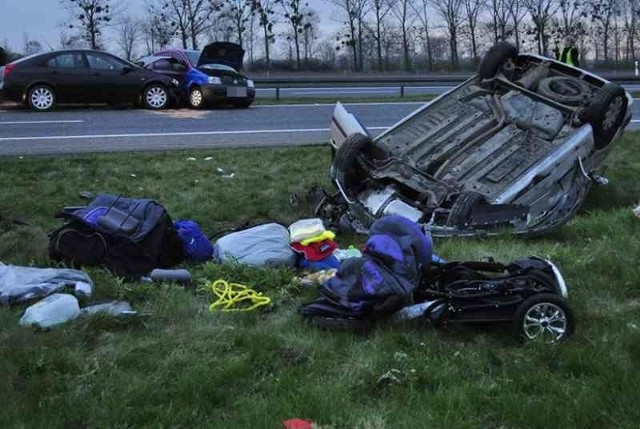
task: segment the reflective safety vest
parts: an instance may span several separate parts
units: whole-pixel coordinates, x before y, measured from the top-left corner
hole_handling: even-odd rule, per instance
[[[577,66],[572,57],[571,52],[571,51],[576,48],[570,47],[564,47],[562,51],[560,58],[560,61],[572,66]]]

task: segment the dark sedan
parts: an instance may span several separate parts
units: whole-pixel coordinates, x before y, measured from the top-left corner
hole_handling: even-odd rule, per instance
[[[21,102],[35,111],[47,111],[52,109],[59,103],[104,103],[115,104],[140,102],[148,109],[156,110],[165,108],[175,99],[179,84],[177,80],[147,70],[108,53],[90,50],[66,50],[49,52],[26,57],[0,67],[0,99]]]
[[[237,107],[246,108],[251,105],[255,97],[255,89],[253,81],[239,72],[242,68],[244,51],[239,45],[227,42],[216,42],[205,46],[202,52],[190,50],[171,49],[159,52],[154,55],[140,59],[138,64],[148,69],[176,79],[180,82],[189,105],[195,109],[200,109],[208,105],[220,105],[229,104]]]

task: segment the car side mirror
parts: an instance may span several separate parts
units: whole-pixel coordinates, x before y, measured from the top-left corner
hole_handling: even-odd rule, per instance
[[[124,66],[121,70],[121,75],[125,75],[132,71],[132,68],[128,66]]]

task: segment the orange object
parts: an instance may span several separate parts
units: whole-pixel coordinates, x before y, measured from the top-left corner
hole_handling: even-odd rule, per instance
[[[312,429],[313,422],[310,420],[294,418],[295,419],[290,419],[283,422],[285,429]]]

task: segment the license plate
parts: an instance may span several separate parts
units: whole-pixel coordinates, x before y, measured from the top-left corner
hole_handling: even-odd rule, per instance
[[[227,89],[227,97],[246,97],[247,95],[247,89],[244,87],[230,87],[228,88]]]

